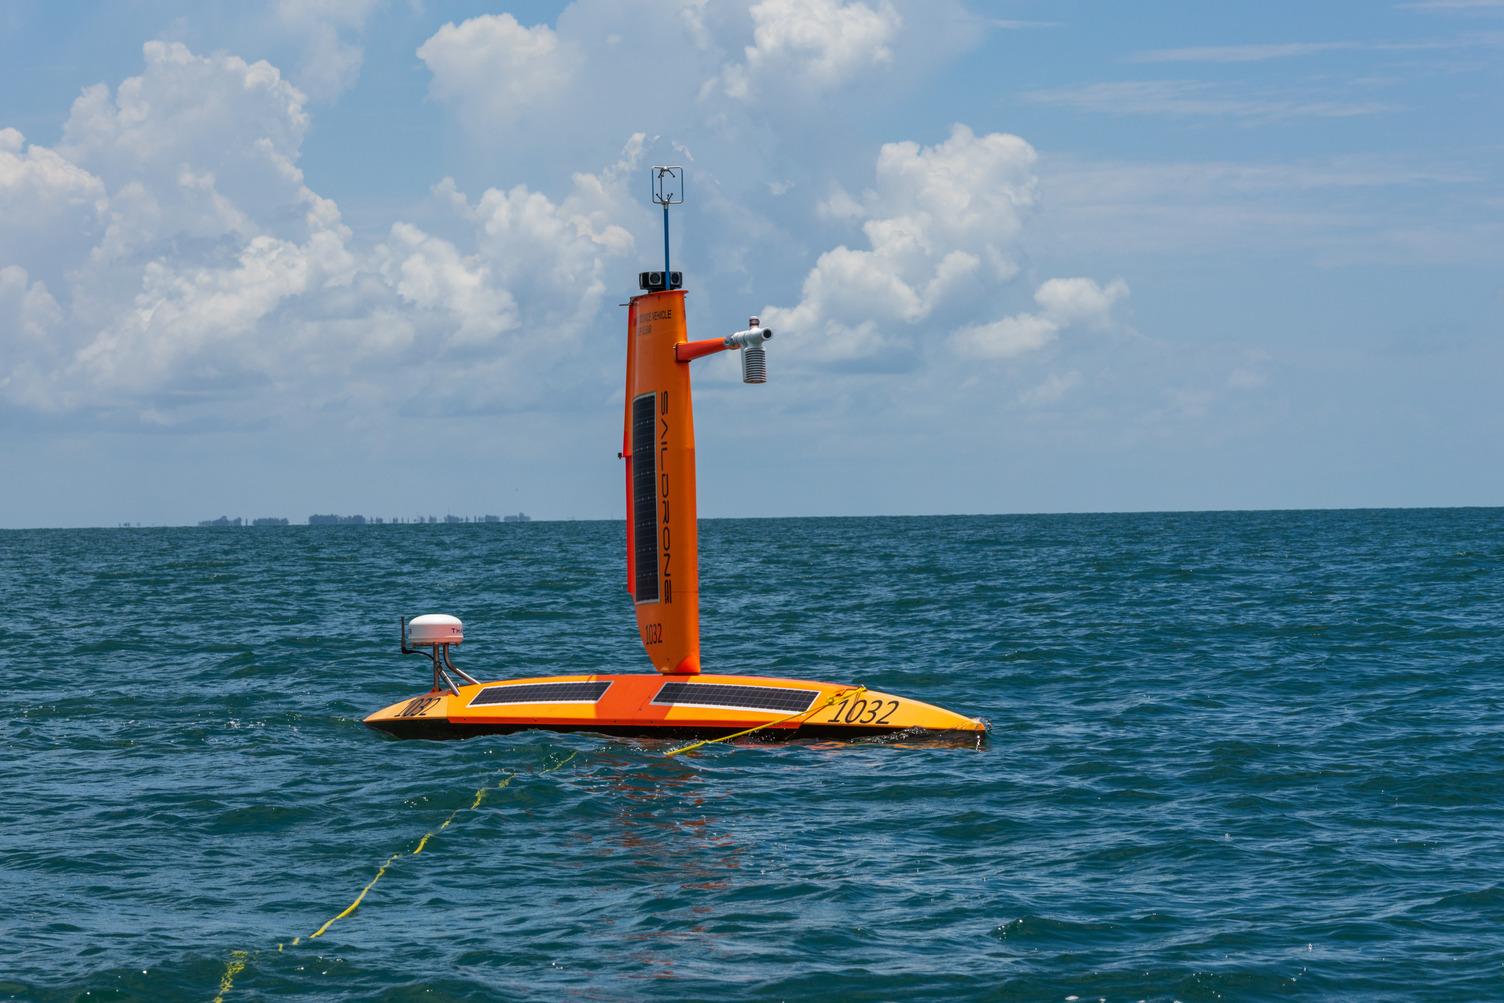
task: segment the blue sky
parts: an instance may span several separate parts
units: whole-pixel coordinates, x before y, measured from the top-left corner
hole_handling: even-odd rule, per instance
[[[180,523],[218,516],[527,512],[552,519],[620,517],[619,437],[625,310],[638,271],[661,260],[660,222],[647,201],[650,164],[685,163],[689,199],[674,217],[675,263],[685,271],[692,336],[729,334],[755,312],[774,327],[767,386],[742,386],[725,356],[695,364],[703,516],[1504,504],[1504,134],[1504,0],[1231,4],[801,0],[477,4],[380,0],[50,3],[0,3],[0,416],[0,527]]]

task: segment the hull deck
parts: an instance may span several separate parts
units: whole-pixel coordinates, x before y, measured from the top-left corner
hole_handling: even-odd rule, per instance
[[[541,729],[563,732],[590,732],[612,736],[701,739],[721,737],[794,715],[755,733],[756,741],[785,741],[797,738],[848,740],[881,736],[952,737],[980,740],[986,736],[987,724],[926,703],[870,690],[855,692],[852,685],[780,678],[716,675],[673,676],[639,673],[635,674],[587,674],[507,680],[460,687],[458,694],[440,690],[403,700],[365,718],[367,726],[399,738],[449,739]]]

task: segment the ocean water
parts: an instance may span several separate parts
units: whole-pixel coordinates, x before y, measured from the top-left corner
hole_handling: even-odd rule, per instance
[[[860,681],[992,720],[985,748],[867,744],[718,745],[670,759],[662,742],[536,732],[442,743],[393,741],[363,727],[364,714],[426,688],[424,661],[397,653],[398,615],[451,612],[467,622],[457,663],[481,678],[645,668],[625,591],[621,523],[0,532],[0,999],[48,1000],[1048,1000],[1500,1000],[1504,987],[1504,509],[712,521],[702,523],[704,649],[708,668]],[[379,875],[359,906],[310,939]]]

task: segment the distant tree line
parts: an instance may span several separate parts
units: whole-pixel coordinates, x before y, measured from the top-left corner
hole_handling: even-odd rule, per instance
[[[448,515],[441,518],[436,516],[421,516],[410,518],[397,517],[389,519],[359,515],[314,514],[308,517],[307,525],[346,525],[417,524],[498,523],[530,522],[532,518],[524,513],[503,516],[491,515],[468,517]],[[240,517],[232,519],[224,515],[215,519],[199,521],[200,527],[289,526],[289,519],[281,517],[266,517],[247,520]]]

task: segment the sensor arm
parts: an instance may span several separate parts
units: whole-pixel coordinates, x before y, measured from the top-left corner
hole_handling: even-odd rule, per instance
[[[735,333],[722,339],[709,339],[700,341],[681,343],[675,346],[676,361],[685,362],[725,350],[759,346],[774,335],[770,328],[751,327],[747,330]]]
[[[723,351],[730,347],[726,339],[709,339],[700,341],[680,343],[675,346],[675,359],[680,362],[688,362],[694,359]]]

